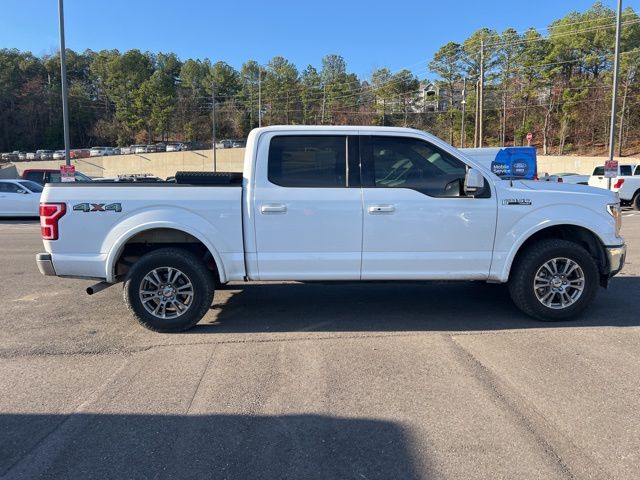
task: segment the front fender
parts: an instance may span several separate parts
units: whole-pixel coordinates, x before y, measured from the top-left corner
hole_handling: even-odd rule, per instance
[[[522,246],[531,236],[544,229],[556,226],[567,225],[581,227],[593,233],[603,245],[618,245],[622,240],[616,236],[614,223],[605,211],[600,215],[591,209],[573,204],[556,204],[539,208],[515,219],[505,212],[505,208],[514,209],[518,207],[504,207],[500,209],[492,264],[489,279],[495,281],[506,282],[515,257]]]
[[[105,264],[105,277],[107,282],[115,283],[115,264],[128,241],[136,235],[144,231],[161,228],[181,231],[190,234],[204,244],[211,254],[217,266],[221,282],[227,282],[227,276],[220,252],[232,252],[232,246],[223,244],[223,236],[217,227],[213,225],[205,219],[189,210],[167,206],[162,208],[155,208],[147,210],[140,210],[120,222],[112,228],[104,239],[101,248],[101,252],[106,253],[107,257]],[[179,218],[181,221],[166,220],[169,218]]]

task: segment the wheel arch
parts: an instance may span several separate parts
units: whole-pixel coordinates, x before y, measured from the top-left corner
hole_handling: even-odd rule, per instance
[[[510,260],[505,266],[507,273],[507,278],[509,278],[514,266],[530,246],[543,239],[561,239],[573,242],[582,247],[594,258],[598,267],[601,277],[606,276],[608,266],[608,262],[604,244],[597,234],[588,228],[579,225],[566,223],[543,227],[533,232],[520,243],[513,255],[510,256]]]
[[[226,283],[227,279],[220,254],[210,242],[206,240],[202,234],[185,225],[177,225],[170,222],[157,222],[134,227],[120,236],[109,250],[106,266],[106,276],[107,282],[114,283],[126,275],[129,266],[138,258],[147,252],[171,246],[191,251],[204,259],[214,276],[216,283]]]
[[[638,188],[631,197],[631,200],[629,200],[632,206],[635,210],[640,210],[640,188]]]

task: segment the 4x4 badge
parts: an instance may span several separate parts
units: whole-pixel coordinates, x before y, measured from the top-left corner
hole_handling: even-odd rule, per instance
[[[504,199],[502,202],[503,205],[531,205],[532,203],[530,199]]]
[[[122,208],[120,203],[101,204],[99,203],[81,203],[73,206],[73,211],[92,212],[104,212],[108,211],[121,212]]]

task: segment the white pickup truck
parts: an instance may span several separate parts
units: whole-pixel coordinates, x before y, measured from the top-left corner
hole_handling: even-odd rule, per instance
[[[605,177],[604,166],[596,166],[588,182],[590,186],[608,189],[618,194],[620,200],[623,205],[630,205],[636,210],[640,210],[640,165],[632,164],[619,164],[618,169],[617,176],[610,179],[610,187],[609,184],[609,178]]]
[[[623,267],[626,247],[619,233],[621,220],[618,201],[613,193],[585,186],[502,179],[445,142],[418,130],[380,127],[305,127],[277,126],[253,130],[248,137],[243,174],[177,174],[175,183],[108,183],[47,184],[41,198],[41,225],[46,253],[37,254],[37,263],[42,274],[100,280],[87,291],[91,293],[124,280],[124,298],[139,323],[155,331],[172,332],[191,328],[208,312],[216,286],[232,281],[280,281],[473,280],[508,284],[514,303],[527,314],[542,320],[562,320],[578,314],[591,302],[597,290]]]

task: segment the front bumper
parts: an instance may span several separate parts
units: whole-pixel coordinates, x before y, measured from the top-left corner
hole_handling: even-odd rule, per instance
[[[36,256],[36,263],[39,270],[42,275],[49,276],[57,276],[52,262],[51,254],[47,253],[37,253]]]
[[[626,254],[626,245],[624,244],[619,246],[609,246],[605,247],[605,249],[607,256],[609,268],[608,276],[611,277],[615,275],[620,272],[624,265]]]

